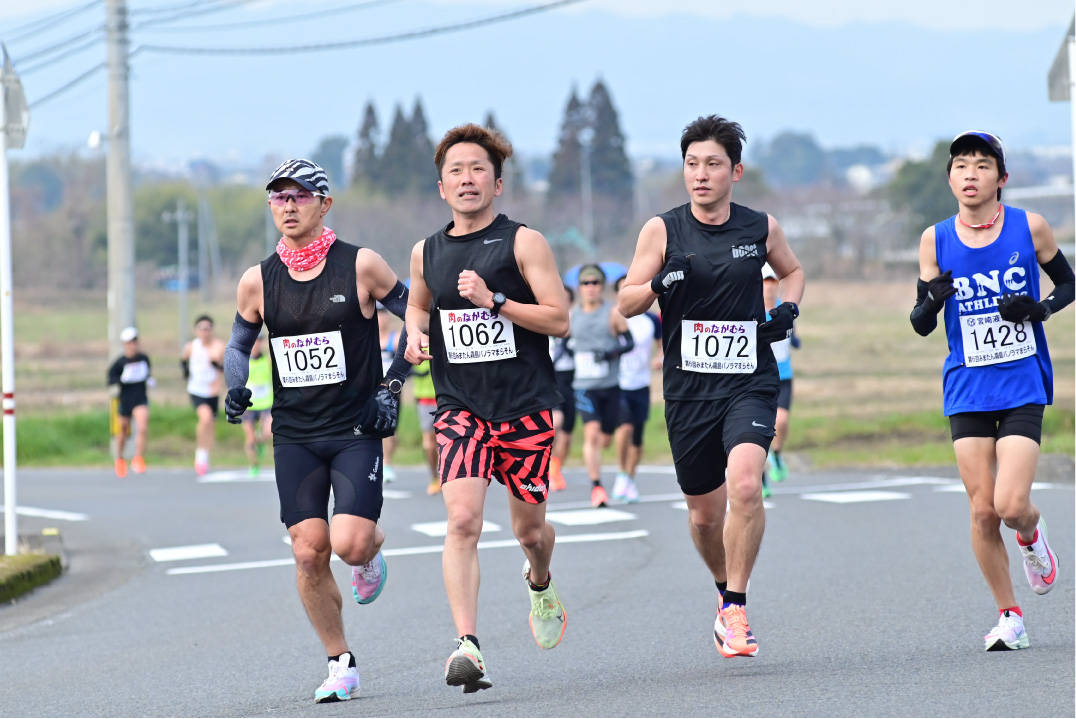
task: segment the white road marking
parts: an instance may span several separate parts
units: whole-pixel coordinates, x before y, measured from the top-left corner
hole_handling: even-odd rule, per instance
[[[547,512],[546,517],[548,521],[567,526],[584,526],[631,520],[637,519],[637,515],[619,510],[606,507],[607,508],[596,508],[568,511],[561,511]]]
[[[193,545],[168,548],[153,549],[149,551],[151,558],[158,562],[164,562],[227,556],[228,552],[220,545],[216,543],[211,544]]]
[[[939,486],[934,488],[934,492],[966,493],[965,487],[962,483],[958,482],[953,484],[945,486]],[[1044,482],[1034,482],[1031,486],[1031,490],[1053,489],[1056,485],[1052,483]]]
[[[447,536],[447,521],[436,521],[432,522],[428,522],[412,524],[411,529],[430,537],[443,537]],[[502,530],[501,526],[495,523],[483,520],[482,533],[491,532],[497,532]]]
[[[678,501],[680,502],[675,502],[670,505],[671,508],[686,511],[688,508],[686,501]],[[763,507],[766,509],[774,509],[776,505],[771,502],[763,500]]]
[[[172,575],[196,574],[284,566],[294,565],[294,558],[191,567],[180,567],[167,570],[165,574]],[[649,536],[648,530],[634,530],[624,532],[569,535],[558,536],[556,541],[558,545],[564,544],[627,540]],[[443,545],[430,545],[424,546],[382,550],[385,557],[427,554],[443,553]],[[484,542],[480,541],[477,545],[479,549],[489,549],[519,547],[518,541],[514,539]],[[340,561],[334,554],[333,561]]]
[[[275,482],[275,472],[271,469],[261,471],[258,475],[251,476],[247,470],[226,470],[211,472],[198,478],[197,483],[253,482]]]
[[[382,493],[383,499],[408,499],[413,496],[413,492],[402,490],[389,490],[383,489]]]
[[[907,493],[880,491],[854,491],[848,492],[813,493],[801,495],[801,499],[842,504],[853,503],[910,499],[911,495]]]
[[[58,510],[51,510],[17,505],[15,509],[15,513],[22,516],[35,517],[68,521],[86,521],[90,519],[89,515],[81,513],[69,512]],[[5,510],[4,505],[0,505],[0,513]]]
[[[929,477],[897,477],[895,478],[879,478],[860,482],[838,483],[808,486],[780,486],[772,487],[773,494],[796,494],[822,492],[835,492],[851,490],[882,489],[897,487],[923,485],[950,485],[954,480],[945,478]]]

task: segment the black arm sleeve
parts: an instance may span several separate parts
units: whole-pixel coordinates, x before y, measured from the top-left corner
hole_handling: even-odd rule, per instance
[[[251,352],[261,328],[260,323],[256,324],[246,320],[237,312],[235,318],[230,339],[225,351],[224,362],[224,373],[226,383],[229,389],[241,388],[246,386],[249,376],[249,361]]]
[[[385,375],[385,380],[394,379],[399,379],[402,383],[410,373],[412,366],[405,358],[405,354],[407,342],[407,334],[406,327],[401,330],[397,339],[396,348],[391,365]],[[406,306],[406,293],[404,303]]]
[[[409,292],[407,287],[401,282],[397,281],[396,285],[393,288],[385,297],[379,299],[382,305],[390,312],[401,319],[405,319],[405,315],[408,302]]]
[[[630,329],[618,334],[617,337],[620,346],[617,352],[621,355],[628,353],[634,348],[634,340]]]
[[[930,310],[925,303],[928,291],[928,283],[920,279],[917,282],[917,297],[915,306],[910,316],[911,323],[916,332],[922,336],[928,336],[937,326],[937,312]]]
[[[1054,284],[1054,288],[1048,297],[1042,301],[1049,309],[1051,315],[1059,311],[1073,302],[1076,297],[1076,276],[1063,253],[1059,250],[1053,258],[1042,266]]]
[[[122,369],[121,364],[122,358],[115,361],[110,367],[108,373],[108,380],[107,384],[110,385],[119,384],[122,374]]]

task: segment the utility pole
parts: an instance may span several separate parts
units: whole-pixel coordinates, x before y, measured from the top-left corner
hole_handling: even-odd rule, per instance
[[[128,25],[126,0],[107,0],[106,12],[109,122],[108,135],[109,141],[106,172],[107,203],[108,303],[109,316],[108,336],[111,355],[117,355],[122,349],[118,334],[123,328],[135,325],[134,248],[134,226],[131,182],[128,91]]]
[[[14,349],[10,204],[7,153],[7,147],[23,148],[29,119],[29,113],[21,83],[14,71],[5,47],[3,47],[3,67],[0,73],[0,380],[3,396],[3,461],[5,555],[18,554],[18,538],[16,504],[16,484],[17,466],[14,379]]]
[[[179,315],[179,351],[182,352],[187,340],[187,333],[189,329],[188,303],[189,295],[189,221],[193,218],[193,214],[186,209],[186,201],[182,198],[178,198],[175,212],[167,211],[163,213],[161,218],[163,222],[176,222],[178,229],[178,260],[177,267]]]

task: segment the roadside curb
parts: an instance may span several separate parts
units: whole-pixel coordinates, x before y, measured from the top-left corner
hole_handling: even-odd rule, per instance
[[[22,551],[10,559],[15,566],[9,571],[5,571],[0,563],[0,603],[10,602],[39,587],[46,585],[61,575],[68,565],[60,533],[57,529],[47,528],[39,535],[20,536],[18,546]],[[1,562],[6,557],[0,557]]]
[[[13,572],[0,576],[0,603],[6,603],[18,598],[36,588],[47,584],[59,576],[63,570],[60,556],[54,555],[32,553],[15,556],[27,563]]]

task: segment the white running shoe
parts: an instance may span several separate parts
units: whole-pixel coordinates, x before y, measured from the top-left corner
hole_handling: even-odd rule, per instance
[[[627,477],[623,498],[628,503],[635,503],[639,501],[639,492],[635,483],[631,477]]]
[[[997,624],[984,638],[986,651],[1000,651],[1024,649],[1029,648],[1029,640],[1024,628],[1023,621],[1021,616],[1006,610],[1001,615]]]
[[[1032,590],[1039,595],[1045,594],[1053,588],[1057,575],[1057,559],[1047,542],[1046,523],[1041,517],[1037,526],[1037,537],[1034,543],[1028,546],[1019,546],[1023,556],[1025,573]]]
[[[360,696],[360,679],[357,667],[349,667],[350,659],[350,653],[345,653],[340,656],[340,661],[329,660],[329,676],[315,692],[315,703],[321,703],[343,701]]]
[[[394,468],[387,464],[383,466],[383,483],[385,484],[393,482],[396,478],[396,474]]]
[[[622,500],[626,499],[626,492],[628,483],[632,480],[630,478],[625,472],[618,472],[616,475],[611,495],[613,499]]]

